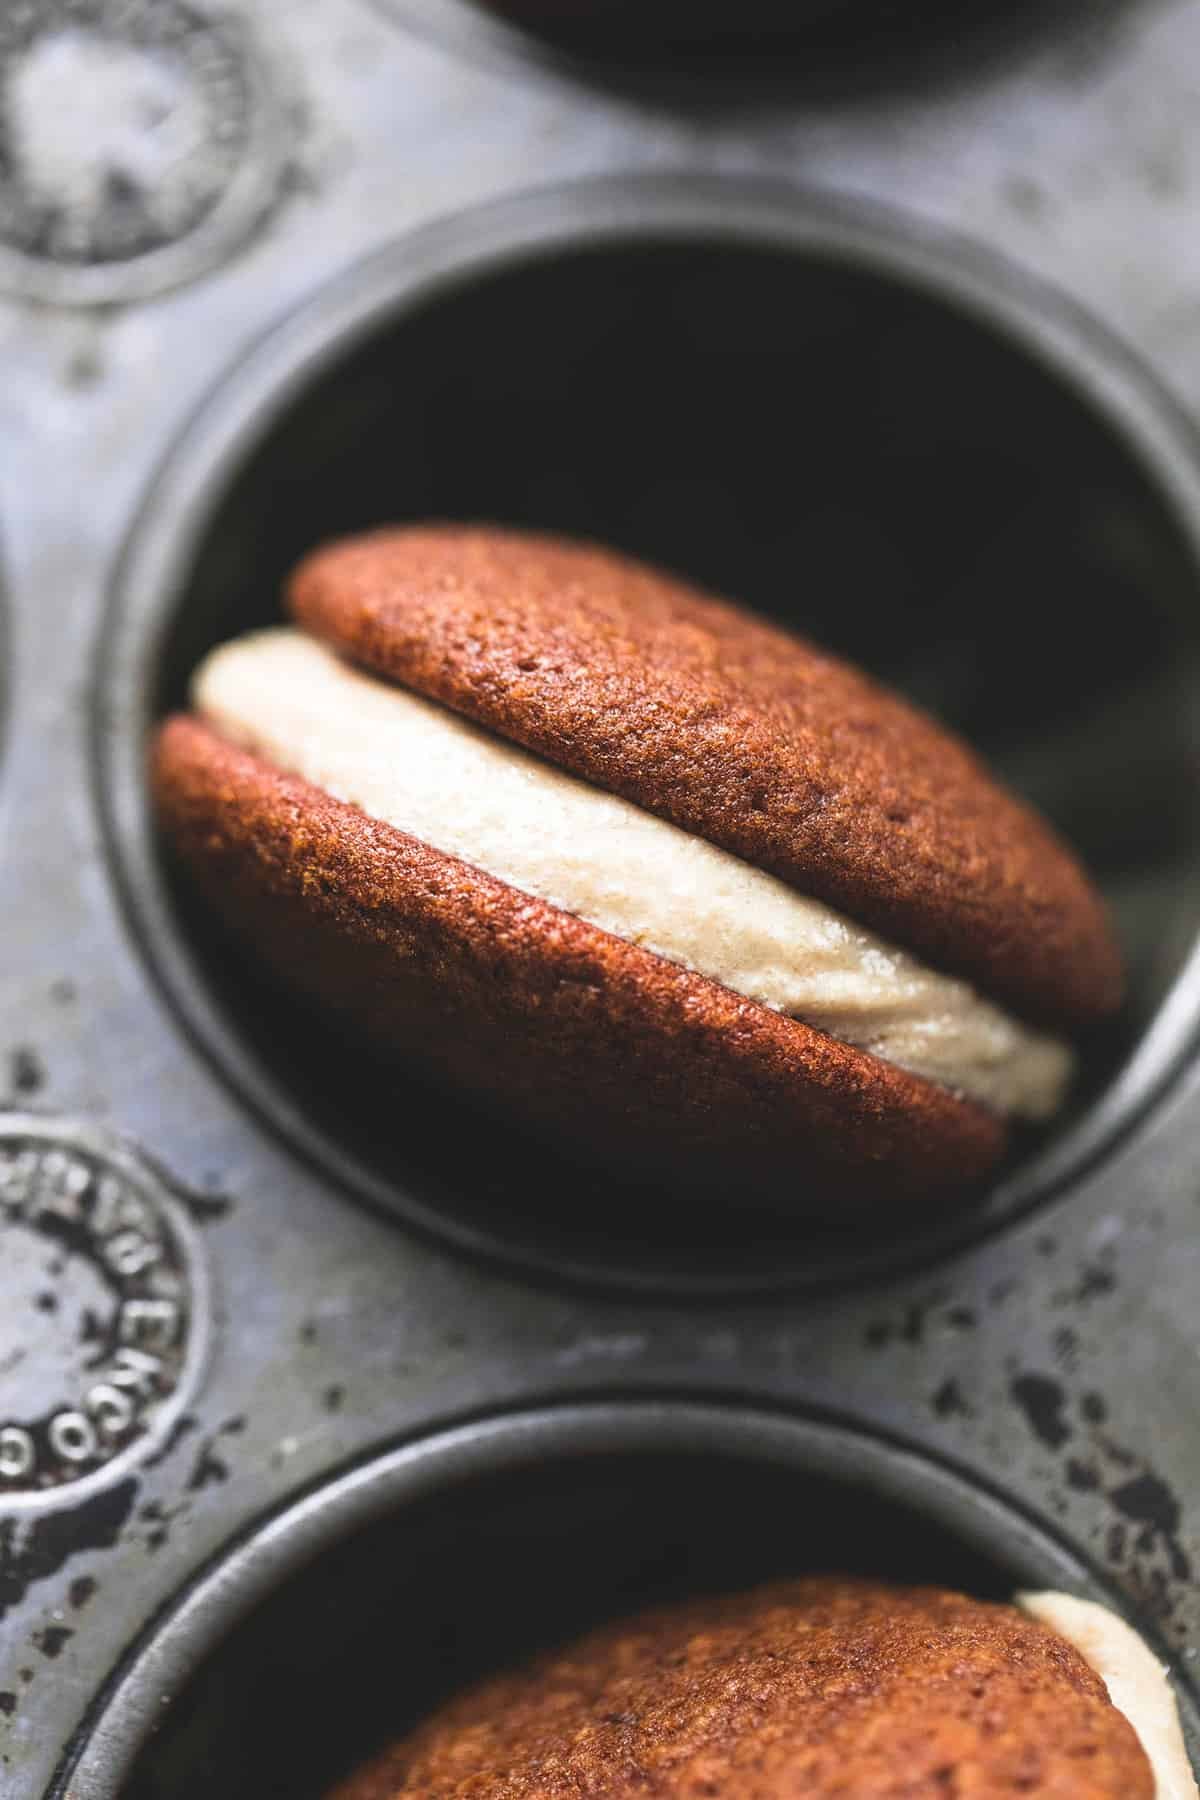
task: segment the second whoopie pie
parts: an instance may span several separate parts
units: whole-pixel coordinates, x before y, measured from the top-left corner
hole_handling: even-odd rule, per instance
[[[195,714],[169,719],[157,738],[152,768],[159,816],[184,862],[219,913],[271,972],[354,1035],[420,1066],[589,1156],[724,1186],[784,1186],[799,1210],[835,1211],[853,1201],[938,1195],[977,1182],[1002,1154],[1009,1117],[1046,1118],[1060,1102],[1070,1073],[1066,1039],[1119,1003],[1121,965],[1102,906],[1070,851],[950,734],[858,672],[795,636],[655,571],[593,546],[490,529],[430,527],[384,531],[319,550],[298,569],[289,595],[301,631],[264,632],[213,653],[194,683]]]
[[[1097,1605],[1054,1593],[1022,1597],[1019,1605],[988,1603],[951,1591],[830,1575],[778,1580],[744,1593],[697,1597],[620,1620],[466,1688],[333,1791],[330,1800],[624,1800],[651,1795],[660,1800],[836,1800],[1012,1800],[1149,1800],[1196,1795],[1170,1689],[1153,1654],[1124,1622]]]

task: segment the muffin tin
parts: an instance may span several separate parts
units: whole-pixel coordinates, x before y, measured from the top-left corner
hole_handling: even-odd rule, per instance
[[[946,1580],[986,1593],[1057,1583],[1122,1605],[1171,1661],[1190,1733],[1197,1727],[1200,1430],[1194,1424],[1200,889],[1200,500],[1187,82],[1200,5],[923,18],[904,55],[880,55],[878,19],[852,56],[849,1],[770,54],[770,82],[748,60],[550,46],[462,0],[330,0],[276,20],[220,13],[261,94],[238,184],[263,178],[259,226],[191,265],[185,215],[163,295],[132,228],[112,293],[1,263],[4,722],[1,774],[8,1110],[0,1121],[0,1790],[87,1800],[270,1790],[308,1794],[470,1669],[640,1596],[823,1564]],[[629,1196],[413,1085],[400,1146],[363,1066],[328,1067],[314,1030],[238,968],[175,883],[149,827],[141,766],[146,732],[210,643],[274,612],[280,576],[299,551],[334,530],[433,513],[593,532],[793,619],[948,715],[1078,842],[1116,906],[1133,966],[1123,1025],[1091,1048],[1075,1112],[1046,1139],[1027,1142],[978,1208],[848,1241],[789,1228],[780,1205],[698,1213],[686,1195]],[[156,161],[138,153],[147,93],[185,122],[197,41],[177,65],[129,7],[44,2],[0,58],[9,112],[23,119],[82,55],[111,72],[93,140],[131,184],[100,199],[155,218]],[[0,178],[0,240],[18,181],[66,210],[21,257],[71,265],[70,209],[94,203],[66,124],[49,109]]]

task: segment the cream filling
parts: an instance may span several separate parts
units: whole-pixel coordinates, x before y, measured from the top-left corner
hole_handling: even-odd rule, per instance
[[[1045,1119],[1060,1105],[1073,1060],[1066,1046],[1013,1020],[961,981],[944,976],[765,872],[407,691],[357,671],[314,639],[280,627],[254,634],[211,653],[194,678],[194,704],[222,735],[335,797],[583,920],[1006,1115]]]
[[[1139,1636],[1127,1623],[1101,1605],[1058,1592],[1016,1594],[1016,1604],[1072,1644],[1103,1681],[1114,1704],[1134,1728],[1152,1766],[1155,1779],[1155,1800],[1197,1800],[1200,1795],[1185,1745],[1176,1704],[1165,1670]]]

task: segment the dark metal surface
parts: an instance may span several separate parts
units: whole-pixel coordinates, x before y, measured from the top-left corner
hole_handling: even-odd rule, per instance
[[[428,1627],[448,1592],[469,1606],[436,1519],[499,1520],[474,1571],[528,1568],[529,1626],[585,1617],[604,1583],[623,1596],[742,1572],[730,1544],[758,1543],[762,1566],[859,1559],[994,1589],[1033,1579],[1116,1596],[1169,1653],[1191,1717],[1200,1634],[1200,1433],[1195,1420],[1199,1078],[1195,1062],[1200,484],[1190,413],[1200,399],[1193,75],[1200,5],[1160,3],[928,21],[911,44],[814,45],[755,87],[748,69],[597,68],[484,20],[463,0],[299,0],[285,8],[168,8],[181,36],[139,39],[138,6],[22,0],[0,36],[0,542],[4,543],[3,996],[0,1247],[0,1422],[0,1774],[5,1796],[121,1794],[151,1719],[163,1726],[129,1794],[181,1793],[197,1767],[230,1768],[220,1720],[252,1671],[280,1663],[306,1708],[357,1658],[369,1697],[385,1642],[394,1686],[416,1705],[432,1679],[378,1600]],[[1135,971],[1127,1025],[1092,1052],[1078,1114],[1046,1145],[1030,1147],[969,1226],[853,1253],[796,1239],[777,1219],[624,1221],[577,1171],[531,1164],[414,1095],[402,1147],[384,1145],[371,1105],[228,959],[173,888],[145,828],[139,761],[145,724],[213,638],[272,611],[279,571],[297,547],[342,524],[421,511],[476,511],[602,531],[791,614],[949,712],[1080,841],[1118,908]],[[174,1295],[115,1290],[110,1259],[187,1278],[189,1336],[115,1365],[122,1305]],[[238,1727],[262,1770],[286,1721],[286,1684],[264,1677]],[[237,115],[239,189],[257,196],[220,234],[213,171],[233,172],[204,134]],[[352,1755],[343,1673],[310,1772]],[[84,156],[65,102],[80,69],[103,72]],[[795,421],[792,467],[747,429],[769,403]],[[16,1436],[71,1413],[37,1479]],[[245,60],[226,80],[212,34]],[[258,1637],[243,1615],[268,1597]]]

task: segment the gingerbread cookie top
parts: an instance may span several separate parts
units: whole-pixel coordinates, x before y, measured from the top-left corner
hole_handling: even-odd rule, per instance
[[[776,1582],[747,1594],[695,1600],[613,1625],[467,1691],[340,1789],[335,1800],[391,1800],[420,1795],[452,1800],[544,1800],[551,1794],[686,1797],[716,1793],[752,1797],[840,1794],[867,1800],[959,1793],[989,1800],[1019,1793],[1063,1800],[1151,1800],[1155,1786],[1151,1765],[1130,1722],[1111,1703],[1103,1682],[1067,1640],[1015,1610],[938,1589],[900,1589],[836,1576]]]
[[[612,552],[538,536],[451,526],[393,529],[321,549],[303,562],[290,587],[298,620],[361,664],[445,704],[561,766],[734,853],[976,986],[1030,1020],[1062,1028],[1082,1025],[1115,1007],[1122,990],[1120,959],[1104,910],[1076,860],[1044,822],[1000,787],[965,746],[921,712],[805,640]]]

